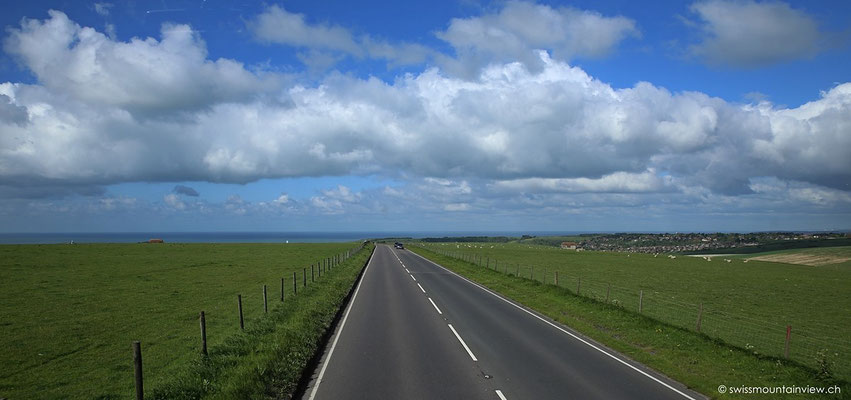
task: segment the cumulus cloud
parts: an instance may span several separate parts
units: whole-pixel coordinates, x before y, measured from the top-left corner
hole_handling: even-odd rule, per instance
[[[108,16],[110,13],[110,9],[115,6],[113,5],[115,4],[107,3],[95,3],[94,5],[94,9],[96,13],[102,16]]]
[[[163,197],[163,202],[170,207],[177,210],[185,210],[187,207],[186,203],[176,194],[168,194]]]
[[[192,197],[199,197],[200,195],[196,190],[190,187],[182,185],[176,185],[173,190],[173,193]]]
[[[497,181],[492,185],[495,190],[506,192],[530,192],[534,193],[549,192],[576,193],[598,192],[609,193],[655,193],[673,189],[671,178],[658,176],[652,169],[641,173],[616,172],[596,179],[582,178],[526,178],[513,180]]]
[[[497,13],[461,19],[452,19],[448,28],[436,34],[455,49],[457,60],[444,60],[445,66],[463,75],[476,74],[481,67],[491,62],[522,61],[529,69],[538,70],[542,65],[537,50],[549,50],[556,59],[566,60],[575,57],[599,58],[610,54],[626,37],[639,35],[634,21],[622,16],[608,17],[593,11],[564,7],[557,8],[525,2],[511,1]]]
[[[26,107],[15,104],[13,100],[8,96],[4,94],[0,94],[0,121],[20,125],[25,125],[28,121],[28,113]]]
[[[198,33],[186,25],[163,25],[161,34],[162,40],[134,38],[128,42],[116,41],[92,28],[79,26],[60,11],[50,10],[47,20],[23,19],[20,28],[10,29],[4,44],[5,51],[16,58],[34,74],[44,89],[90,105],[112,106],[131,113],[134,117],[168,115],[207,108],[216,103],[248,101],[276,86],[274,75],[259,76],[245,69],[241,63],[228,59],[208,60],[205,46]]]
[[[354,40],[350,32],[346,29],[340,26],[325,24],[309,24],[303,14],[290,12],[277,5],[271,5],[247,25],[258,39],[270,42],[300,47],[306,47],[341,51],[358,56],[362,55],[362,49]]]
[[[59,193],[92,191],[117,182],[176,182],[197,181],[246,183],[268,178],[346,175],[373,175],[417,181],[406,192],[394,187],[366,195],[343,186],[323,191],[302,203],[331,214],[353,209],[368,210],[387,209],[381,198],[407,199],[429,210],[470,207],[467,212],[488,207],[489,198],[517,194],[516,204],[553,204],[604,199],[630,204],[638,196],[676,191],[724,196],[755,195],[754,180],[770,177],[807,186],[808,190],[851,191],[851,83],[838,85],[798,108],[781,108],[764,101],[756,105],[733,104],[696,92],[674,93],[645,81],[619,90],[542,51],[535,53],[541,67],[534,69],[521,62],[491,63],[470,81],[434,68],[400,77],[392,82],[332,74],[315,85],[297,85],[266,90],[266,96],[243,96],[242,90],[264,80],[232,61],[207,61],[199,36],[184,29],[163,32],[164,39],[117,41],[73,23],[56,11],[45,21],[25,20],[21,28],[11,30],[6,46],[23,59],[39,80],[36,84],[0,83],[0,133],[0,185],[16,189],[3,192],[22,197],[56,187]],[[244,76],[246,85],[210,78],[176,83],[164,92],[197,91],[194,100],[183,103],[179,118],[139,117],[138,112],[169,108],[175,100],[151,90],[175,81],[171,74],[205,73]],[[127,51],[134,65],[155,65],[171,59],[174,69],[144,75],[125,64],[85,60],[87,51],[105,51],[105,57]],[[246,202],[236,197],[222,207],[234,213],[251,211]],[[172,208],[188,207],[175,190],[162,200]],[[49,76],[56,61],[72,66],[58,78]],[[90,91],[77,83],[112,86]],[[119,81],[121,76],[138,86],[138,91]],[[86,70],[95,65],[98,73],[91,77]]]
[[[713,64],[723,64],[739,67],[755,67],[804,58],[810,58],[823,49],[823,39],[816,21],[804,11],[792,8],[788,3],[772,1],[762,2],[751,1],[708,0],[695,3],[691,6],[691,11],[697,14],[700,19],[699,27],[703,35],[701,42],[690,47],[691,53]]]
[[[314,71],[322,72],[343,59],[345,55],[361,58],[368,58],[388,60],[392,66],[418,64],[423,62],[436,52],[421,45],[410,43],[393,43],[366,35],[355,35],[344,27],[323,23],[311,23],[307,21],[305,15],[291,12],[277,5],[273,5],[268,7],[254,19],[248,22],[248,27],[257,39],[264,42],[286,45],[307,50],[298,54],[298,59]]]

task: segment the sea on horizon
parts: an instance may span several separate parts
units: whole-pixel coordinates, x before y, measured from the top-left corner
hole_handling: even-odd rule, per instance
[[[538,235],[551,235],[576,234],[572,232],[142,232],[66,233],[0,233],[0,244],[59,244],[72,242],[77,243],[130,243],[145,242],[151,239],[162,239],[167,243],[302,243],[349,242],[375,238],[396,238],[409,237],[413,238],[473,236],[509,236],[518,237],[525,234]]]

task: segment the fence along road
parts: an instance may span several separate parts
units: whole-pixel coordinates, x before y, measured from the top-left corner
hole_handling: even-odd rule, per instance
[[[382,398],[549,399],[572,398],[595,399],[704,399],[702,395],[685,389],[683,385],[661,376],[520,307],[410,252],[379,245],[331,342],[304,397],[312,399]]]

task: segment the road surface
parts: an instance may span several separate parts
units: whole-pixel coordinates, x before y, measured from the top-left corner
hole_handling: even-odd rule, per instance
[[[307,399],[636,399],[701,399],[705,397],[610,350],[578,335],[569,329],[525,309],[411,252],[378,245],[305,393]]]

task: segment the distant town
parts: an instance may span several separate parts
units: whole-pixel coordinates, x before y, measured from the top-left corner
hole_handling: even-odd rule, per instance
[[[843,243],[850,241],[848,233],[805,233],[783,232],[766,232],[764,233],[687,233],[643,234],[626,233],[598,235],[588,237],[576,242],[576,249],[599,251],[610,251],[644,253],[687,253],[714,252],[721,250],[732,253],[749,253],[752,247],[755,251],[778,250],[790,248],[831,246],[840,244],[827,241],[838,240]]]
[[[473,236],[430,238],[416,239],[423,242],[480,242],[503,243],[514,242],[562,247],[570,250],[585,251],[609,251],[639,253],[684,253],[688,254],[711,253],[725,253],[742,254],[798,248],[846,246],[851,245],[851,233],[843,232],[758,232],[754,233],[636,233],[586,234],[571,236],[542,236],[524,235],[520,237],[494,236]]]

